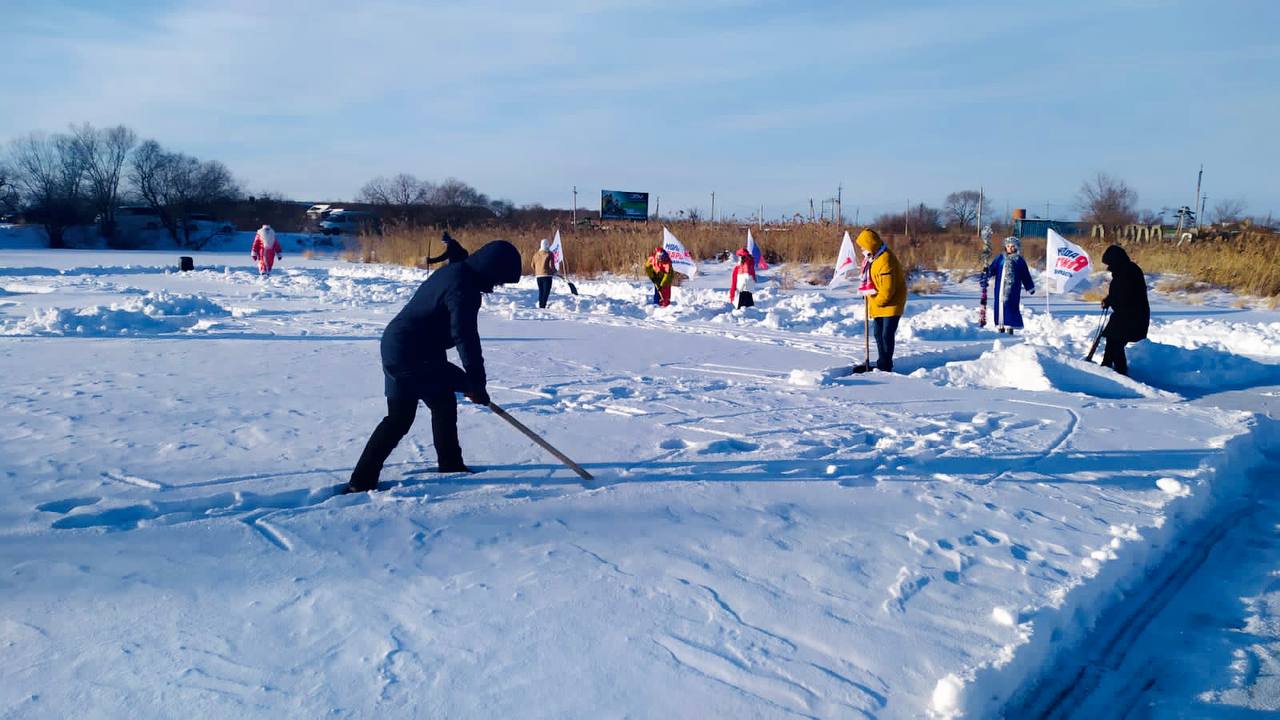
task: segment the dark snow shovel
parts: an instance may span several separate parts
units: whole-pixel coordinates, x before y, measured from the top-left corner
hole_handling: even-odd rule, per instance
[[[514,418],[496,403],[490,402],[487,407],[541,447],[550,453],[572,470],[588,484],[593,483],[593,476],[526,426]]]
[[[566,277],[562,276],[566,284],[567,284],[572,295],[577,296],[579,295],[578,289],[575,284]]]
[[[870,363],[869,348],[870,323],[869,310],[869,296],[864,296],[864,364],[853,367],[853,373],[858,374],[869,372],[872,368]]]
[[[1100,318],[1099,326],[1086,357],[1086,362],[1092,362],[1104,330],[1105,328],[1105,321],[1109,313],[1109,308],[1104,308]]]

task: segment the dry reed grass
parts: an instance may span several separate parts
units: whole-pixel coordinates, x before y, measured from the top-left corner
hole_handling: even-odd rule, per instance
[[[637,223],[561,230],[569,274],[591,277],[604,273],[640,276],[645,258],[661,243],[661,223]],[[818,266],[834,264],[844,229],[828,224],[752,227],[756,241],[770,257],[789,263],[810,263]],[[978,268],[977,242],[968,236],[944,235],[913,238],[881,234],[908,271],[924,271],[939,268]],[[427,255],[441,252],[439,228],[405,228],[389,231],[383,237],[363,236],[358,250],[348,256],[356,259],[418,266]],[[667,225],[696,259],[709,260],[724,252],[732,252],[745,245],[746,227],[728,224],[675,223]],[[449,233],[470,251],[491,240],[501,238],[512,242],[520,251],[527,268],[540,239],[553,237],[555,229],[546,227],[497,227],[461,228]]]
[[[923,275],[913,277],[908,286],[909,292],[918,295],[926,295],[937,294],[941,292],[943,287],[942,282],[934,277]]]
[[[1133,259],[1147,272],[1178,274],[1197,282],[1263,297],[1280,296],[1280,234],[1251,233],[1248,237],[1178,246],[1168,243],[1121,243]],[[573,276],[593,277],[603,273],[640,276],[645,258],[660,243],[662,223],[619,223],[606,226],[562,229],[568,272]],[[797,283],[811,282],[835,260],[845,228],[821,223],[751,228],[757,242],[771,256],[784,262],[814,266],[791,280]],[[971,233],[906,237],[885,232],[882,236],[910,274],[937,271],[977,271],[980,266],[980,244]],[[343,254],[346,259],[419,265],[428,254],[439,254],[441,228],[399,228],[381,237],[365,236]],[[745,245],[746,226],[685,222],[666,225],[695,257],[705,261]],[[497,238],[509,239],[520,251],[527,268],[540,239],[554,236],[552,226],[472,226],[449,231],[469,251]],[[1045,239],[1024,238],[1022,252],[1034,270],[1043,269]],[[1100,257],[1108,242],[1077,237],[1101,270]],[[992,239],[992,257],[1000,251],[1000,238]],[[847,228],[855,236],[858,228]]]
[[[1173,243],[1120,243],[1132,259],[1147,272],[1167,273],[1181,276],[1191,283],[1202,283],[1192,286],[1202,291],[1205,284],[1259,297],[1280,297],[1280,234],[1257,232],[1231,239],[1198,242],[1192,245],[1179,246]],[[1100,256],[1109,243],[1092,240],[1081,241],[1101,268]]]

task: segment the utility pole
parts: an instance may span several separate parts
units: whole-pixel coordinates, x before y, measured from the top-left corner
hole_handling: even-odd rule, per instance
[[[978,204],[976,222],[977,229],[980,237],[981,235],[983,210],[984,190],[980,185],[980,194]]]
[[[815,217],[814,206],[814,201],[812,197],[809,200],[810,211],[809,216],[809,220],[811,223],[814,222]]]
[[[655,195],[655,219],[660,221],[660,195]]]
[[[838,187],[836,203],[836,207],[838,218],[838,224],[843,227],[842,195],[842,183]]]
[[[1203,164],[1201,164],[1197,178],[1196,197],[1197,202],[1201,197],[1201,184],[1203,173]],[[1197,215],[1197,232],[1200,228],[1201,220],[1199,212]],[[1193,202],[1192,208],[1196,208],[1196,202]]]
[[[860,206],[855,206],[855,221],[854,225],[856,228],[859,224]]]
[[[1045,220],[1050,220],[1050,203],[1046,201],[1045,206],[1045,217],[1044,215]]]
[[[1200,205],[1199,212],[1197,215],[1197,230],[1199,230],[1201,226],[1207,200],[1207,195],[1202,195]]]
[[[904,215],[904,234],[909,240],[909,221],[911,208],[911,204],[909,198],[908,199],[906,205],[906,211]]]
[[[573,201],[572,222],[575,228],[577,224],[576,215],[576,200],[577,194],[576,185],[574,185],[572,189],[573,195]]]
[[[763,212],[764,210],[763,205],[761,203],[758,218],[758,226],[763,232]]]
[[[710,222],[714,224],[716,216],[715,213],[715,194],[714,190],[711,194],[711,203]]]

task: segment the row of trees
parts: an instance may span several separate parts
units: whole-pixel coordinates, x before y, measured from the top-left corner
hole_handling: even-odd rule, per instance
[[[109,244],[117,247],[124,239],[118,233],[116,213],[122,202],[144,204],[152,209],[175,242],[191,245],[191,217],[216,203],[240,198],[241,188],[225,165],[217,161],[203,161],[179,152],[166,150],[154,140],[139,142],[136,133],[126,127],[96,128],[88,123],[71,127],[68,133],[49,134],[35,132],[13,141],[0,164],[0,202],[11,212],[19,212],[45,228],[51,247],[64,247],[67,228],[94,222]]]
[[[458,207],[487,208],[499,217],[509,217],[516,208],[512,201],[491,199],[484,193],[462,181],[451,177],[437,184],[406,173],[401,173],[390,177],[379,176],[366,183],[356,197],[359,201],[384,208],[399,220],[407,221],[415,215],[415,209],[423,207]]]
[[[891,229],[908,228],[914,234],[932,234],[947,231],[975,229],[980,199],[986,209],[983,213],[983,224],[1005,225],[1010,219],[995,216],[990,198],[975,189],[949,193],[941,209],[921,203],[901,212],[882,214],[875,218],[875,226]],[[1138,211],[1138,193],[1122,180],[1104,173],[1099,173],[1083,183],[1076,197],[1076,207],[1082,222],[1113,227],[1134,224],[1154,224],[1163,222],[1166,214],[1178,214],[1176,209],[1166,208],[1159,212],[1148,210]],[[1217,223],[1234,223],[1245,219],[1246,204],[1242,200],[1230,198],[1219,201],[1212,209],[1212,216]]]

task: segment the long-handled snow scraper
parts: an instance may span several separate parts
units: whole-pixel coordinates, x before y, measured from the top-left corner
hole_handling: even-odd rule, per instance
[[[522,423],[515,419],[506,411],[495,403],[491,402],[487,405],[493,412],[554,456],[572,470],[588,484],[593,483],[594,479],[592,475]]]
[[[1101,314],[1098,328],[1086,357],[1086,362],[1092,362],[1096,351],[1105,328],[1105,321],[1109,313],[1109,309],[1103,309]]]
[[[869,345],[870,330],[869,303],[869,296],[864,296],[864,364],[853,367],[853,373],[857,374],[869,372],[872,368],[870,364]]]

